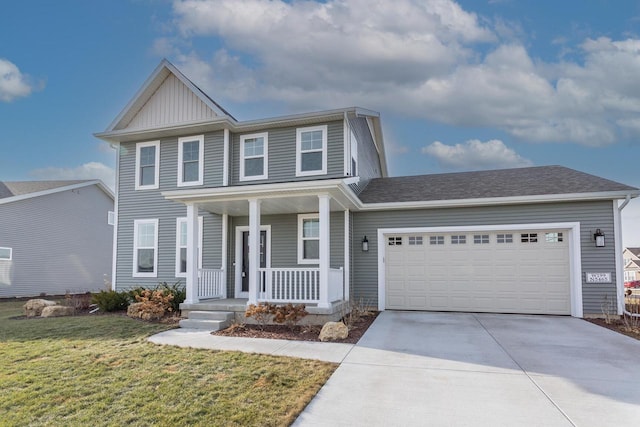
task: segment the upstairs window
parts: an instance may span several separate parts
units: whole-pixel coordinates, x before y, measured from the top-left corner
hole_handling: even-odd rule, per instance
[[[158,221],[157,219],[146,219],[142,220],[134,220],[134,226],[133,277],[157,277],[157,273]]]
[[[298,264],[314,264],[319,262],[319,245],[320,241],[319,226],[319,214],[302,214],[298,216]]]
[[[243,181],[255,180],[268,178],[268,133],[261,133],[259,134],[245,135],[241,136],[240,145],[240,180]]]
[[[203,158],[204,140],[204,135],[189,137],[183,137],[178,139],[178,177],[177,186],[203,185],[203,166],[204,162]]]
[[[318,175],[327,173],[327,125],[313,127],[299,128],[296,132],[296,176]]]
[[[159,163],[160,141],[150,141],[152,142],[136,143],[136,160],[135,183],[135,190],[158,189],[159,187]]]

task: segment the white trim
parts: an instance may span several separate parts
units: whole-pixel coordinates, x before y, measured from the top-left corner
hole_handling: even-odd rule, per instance
[[[358,140],[352,130],[350,132],[350,148],[349,171],[349,175],[355,177],[359,176],[359,172],[360,166],[359,167],[358,148]],[[354,160],[356,166],[355,171],[352,169]]]
[[[616,287],[617,303],[617,314],[622,315],[625,308],[624,305],[624,267],[622,255],[623,251],[622,238],[622,226],[621,211],[619,208],[617,199],[612,201],[613,207],[614,231],[614,237],[615,241],[614,245],[615,261]]]
[[[381,228],[377,229],[378,271],[378,310],[384,311],[386,304],[386,294],[385,281],[386,277],[385,258],[386,242],[385,235],[393,234],[456,232],[495,231],[558,229],[568,229],[570,268],[570,284],[571,316],[576,317],[583,317],[583,311],[581,257],[580,228],[580,222],[567,222],[565,223],[544,223],[522,224],[481,225],[467,226],[435,227],[393,228]]]
[[[183,222],[187,228],[187,217],[176,217],[176,232],[175,275],[176,278],[186,278],[187,276],[186,270],[184,273],[180,272],[180,249],[187,249],[187,241],[182,246],[180,243],[181,232],[180,227]],[[203,249],[203,237],[204,233],[203,226],[203,216],[198,216],[198,268],[202,269]]]
[[[234,294],[235,298],[248,298],[248,292],[241,292],[242,286],[242,252],[243,248],[242,239],[242,233],[249,230],[249,226],[235,226],[235,260],[234,264],[235,268],[234,275],[235,273],[235,287]],[[266,231],[266,260],[265,258],[266,268],[271,268],[271,225],[260,225],[260,231]]]
[[[8,247],[0,247],[0,249],[4,249],[9,250],[9,257],[7,258],[0,258],[0,261],[11,261],[12,259],[12,248]]]
[[[155,140],[157,141],[153,141],[136,143],[135,173],[135,184],[134,186],[135,190],[142,190],[159,189],[159,176],[160,154],[160,140]],[[154,184],[150,185],[140,185],[140,152],[142,148],[153,146],[155,147],[154,170]]]
[[[298,219],[297,248],[297,252],[298,264],[319,264],[320,259],[306,259],[303,257],[304,253],[304,247],[303,242],[305,239],[303,235],[303,224],[304,220],[309,219],[316,219],[320,222],[320,217],[319,213],[310,213],[306,214],[298,214]],[[316,238],[306,238],[306,240],[316,240],[320,243],[320,235]]]
[[[118,219],[119,199],[119,178],[120,170],[119,172],[120,160],[120,151],[119,147],[116,151],[115,170],[115,188],[114,205],[115,221],[113,229],[112,261],[111,282],[112,290],[116,291],[117,289],[116,285],[117,271],[117,259],[118,237],[119,217]]]
[[[116,221],[115,211],[108,211],[107,220],[107,224],[112,226],[115,225]]]
[[[133,252],[133,277],[157,277],[158,257],[158,249],[159,219],[134,219]],[[154,224],[154,261],[153,272],[137,272],[138,256],[138,246],[138,227],[142,224]],[[151,249],[151,247],[143,247],[143,249]]]
[[[228,128],[225,128],[223,132],[223,175],[222,186],[229,186],[229,164],[230,132]]]
[[[221,268],[224,272],[225,281],[224,285],[222,289],[222,298],[225,299],[227,298],[227,285],[226,281],[228,280],[227,268],[228,260],[228,234],[229,220],[228,214],[223,214],[221,220]]]
[[[350,144],[349,137],[350,125],[348,122],[348,117],[345,111],[343,119],[343,145],[344,157],[343,155],[344,176],[349,176],[350,166]]]
[[[178,138],[178,163],[177,186],[180,187],[203,185],[204,163],[204,135],[193,135],[195,136],[183,137]],[[183,147],[186,142],[195,142],[196,140],[199,144],[198,161],[198,180],[194,181],[183,181],[183,175],[184,164],[183,161]]]
[[[328,131],[328,125],[321,125],[319,126],[305,127],[296,129],[296,177],[305,176],[326,175],[327,171]],[[302,133],[315,132],[320,130],[322,133],[322,148],[318,150],[319,149],[302,150]],[[302,171],[302,155],[308,153],[314,153],[317,152],[322,152],[321,170]]]
[[[268,132],[263,132],[253,134],[241,135],[240,140],[240,157],[239,180],[242,181],[248,181],[268,179]],[[245,176],[245,155],[244,144],[247,139],[256,139],[259,138],[263,138],[263,154],[260,156],[253,156],[247,157],[250,159],[263,158],[263,174],[254,176]]]
[[[58,187],[46,190],[13,196],[0,199],[0,205],[37,197],[43,196],[76,189],[93,185],[96,185],[112,199],[115,199],[114,193],[100,180],[92,180],[75,184]]]
[[[331,307],[331,302],[329,298],[329,285],[330,263],[330,205],[331,199],[329,195],[323,194],[318,195],[319,203],[319,271],[320,275],[319,280],[319,297],[317,305],[318,308],[327,308]]]

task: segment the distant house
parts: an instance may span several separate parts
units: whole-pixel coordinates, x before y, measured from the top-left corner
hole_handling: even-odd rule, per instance
[[[560,166],[546,166],[515,169],[389,178],[380,115],[374,111],[353,107],[245,121],[237,120],[165,59],[105,131],[95,136],[120,147],[117,153],[114,289],[181,281],[187,288],[183,309],[205,310],[212,299],[258,303],[305,303],[309,308],[334,312],[350,297],[385,310],[414,310],[554,314],[582,316],[601,315],[603,300],[615,301],[620,313],[622,309],[623,275],[620,212],[639,189]]]
[[[104,289],[105,273],[110,280],[113,245],[113,218],[114,195],[100,180],[84,181],[40,181],[0,182],[0,297],[16,297],[63,294],[67,291],[75,293]]]
[[[640,248],[625,248],[623,252],[624,268],[624,281],[627,282],[640,281]]]

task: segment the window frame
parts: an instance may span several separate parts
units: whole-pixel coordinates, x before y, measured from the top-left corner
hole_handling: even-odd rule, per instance
[[[204,170],[204,135],[193,135],[195,136],[183,137],[178,138],[178,165],[177,186],[179,187],[203,185],[204,179],[203,180]],[[194,181],[184,181],[184,176],[183,178],[184,171],[183,148],[185,143],[192,142],[197,142],[199,143],[198,160],[198,180]]]
[[[258,133],[243,135],[240,136],[240,151],[239,156],[240,160],[239,175],[239,181],[250,181],[268,179],[268,132],[261,132],[263,133]],[[252,156],[246,157],[245,154],[244,144],[247,139],[256,139],[259,138],[263,138],[263,156]],[[245,176],[245,160],[250,159],[259,158],[263,157],[263,175]]]
[[[5,249],[9,251],[9,255],[8,258],[4,258],[0,257],[0,261],[11,261],[12,259],[12,255],[13,249],[10,247],[0,247],[0,249]]]
[[[319,245],[320,240],[320,236],[316,237],[304,237],[304,221],[310,219],[315,219],[320,220],[319,213],[312,213],[308,214],[298,214],[298,238],[297,236],[298,243],[298,249],[297,253],[298,257],[298,264],[319,264],[319,259],[304,259],[304,241],[309,240],[317,240]]]
[[[358,176],[359,172],[358,155],[358,141],[352,129],[350,132],[350,145],[351,163],[349,166],[350,172],[352,177]]]
[[[158,243],[159,225],[159,221],[156,217],[155,219],[138,219],[134,220],[133,252],[133,277],[157,277],[158,273]],[[154,224],[155,231],[154,234],[154,247],[138,247],[138,234],[139,226],[143,224]],[[153,272],[138,272],[138,249],[154,249],[154,261]]]
[[[187,217],[176,217],[176,243],[175,266],[175,278],[186,278],[186,270],[184,273],[180,272],[180,252],[182,248],[186,248],[188,244],[181,245],[180,239],[181,225],[182,223],[187,224]],[[203,226],[203,216],[198,216],[198,225],[199,229],[198,236],[198,269],[202,269],[202,257],[203,253],[202,249],[203,245],[203,233],[204,235]]]
[[[154,141],[142,142],[136,143],[135,173],[135,179],[134,190],[151,190],[159,188],[159,177],[160,155],[160,143],[159,139]],[[141,149],[147,147],[151,147],[151,146],[155,147],[154,172],[154,184],[150,185],[141,185],[140,183],[141,175],[140,166]]]
[[[320,126],[315,126],[299,128],[296,129],[296,177],[312,176],[319,175],[327,175],[327,162],[328,140],[328,125],[318,125]],[[314,132],[316,131],[322,131],[322,148],[320,149],[302,150],[302,134],[306,132]],[[322,165],[321,169],[309,171],[302,171],[302,155],[308,153],[314,153],[317,152],[322,152]]]

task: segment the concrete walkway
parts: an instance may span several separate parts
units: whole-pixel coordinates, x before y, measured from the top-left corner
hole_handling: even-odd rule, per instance
[[[615,426],[639,425],[640,416],[640,342],[579,319],[567,317],[449,313],[386,312],[382,313],[299,417],[294,426]]]
[[[250,338],[215,336],[208,331],[180,328],[166,331],[152,336],[148,340],[156,344],[216,350],[237,351],[281,356],[285,356],[317,360],[335,363],[341,363],[354,346],[353,344],[296,341],[273,339]]]

